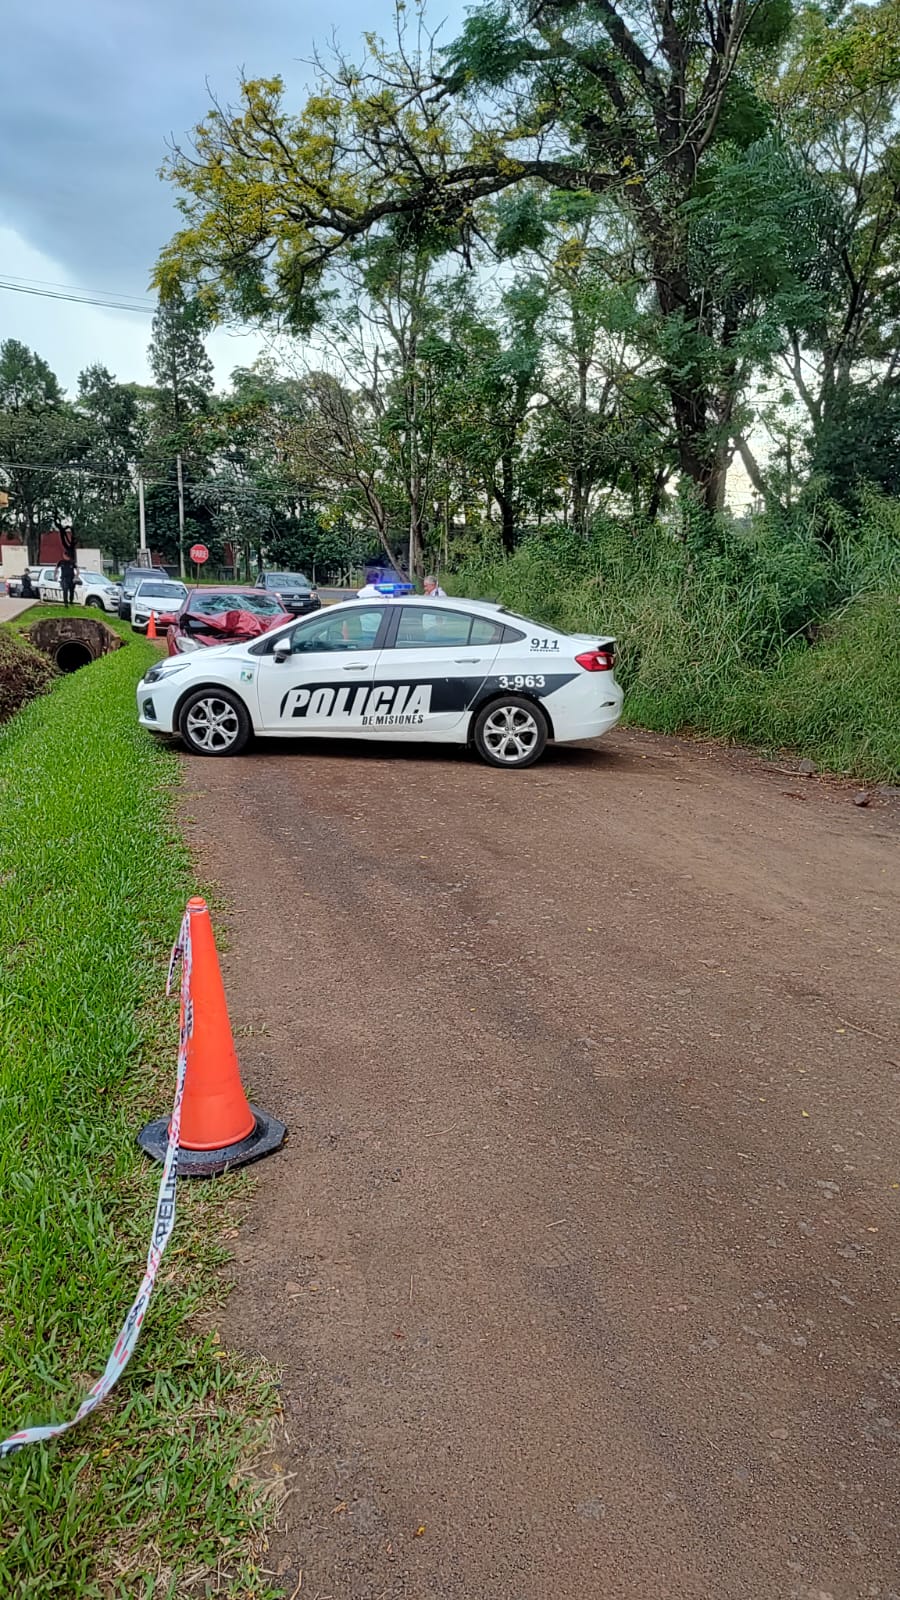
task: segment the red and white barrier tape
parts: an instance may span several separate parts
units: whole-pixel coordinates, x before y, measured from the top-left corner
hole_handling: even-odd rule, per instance
[[[161,1180],[158,1192],[153,1230],[143,1280],[110,1354],[103,1374],[90,1390],[73,1418],[66,1422],[21,1429],[0,1442],[0,1459],[33,1442],[52,1439],[67,1431],[95,1409],[108,1395],[118,1380],[135,1348],[165,1248],[174,1230],[181,1114],[188,1044],[193,1022],[190,992],[191,953],[190,916],[186,914],[171,954],[165,993],[170,995],[177,962],[181,960],[181,1014],[176,1089]]]

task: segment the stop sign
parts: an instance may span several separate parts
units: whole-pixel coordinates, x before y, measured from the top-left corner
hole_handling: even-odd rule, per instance
[[[196,564],[203,564],[208,560],[209,552],[207,547],[201,543],[197,543],[190,547],[189,555],[192,562]]]

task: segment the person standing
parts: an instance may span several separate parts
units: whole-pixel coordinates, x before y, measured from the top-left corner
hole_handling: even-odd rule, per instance
[[[446,598],[446,592],[438,583],[437,578],[433,575],[429,574],[424,577],[423,584],[425,596],[431,598]]]
[[[69,607],[74,603],[75,587],[78,573],[76,564],[71,555],[66,554],[61,559],[57,567],[55,575],[61,586],[64,606]]]

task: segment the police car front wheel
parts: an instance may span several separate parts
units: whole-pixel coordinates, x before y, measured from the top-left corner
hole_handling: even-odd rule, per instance
[[[540,707],[525,697],[511,695],[499,701],[493,701],[478,714],[474,724],[472,737],[475,748],[482,759],[490,764],[507,768],[529,766],[538,760],[544,751],[549,733],[547,720]]]
[[[192,753],[207,756],[224,756],[238,754],[247,743],[251,730],[249,715],[239,699],[223,689],[201,689],[190,695],[185,701],[179,713],[179,730],[184,743]]]

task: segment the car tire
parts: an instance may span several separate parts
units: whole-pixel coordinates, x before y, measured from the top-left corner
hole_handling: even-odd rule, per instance
[[[547,718],[538,704],[524,696],[510,694],[492,700],[479,711],[473,721],[471,738],[475,749],[482,760],[491,765],[503,768],[523,768],[534,764],[543,754],[549,735]]]
[[[178,726],[182,740],[191,753],[203,756],[227,756],[239,754],[247,744],[252,731],[249,715],[242,701],[227,690],[215,687],[208,687],[196,691],[188,696],[179,711]]]
[[[96,596],[89,596],[84,603],[87,607],[100,609],[104,609],[104,605],[102,599]]]

